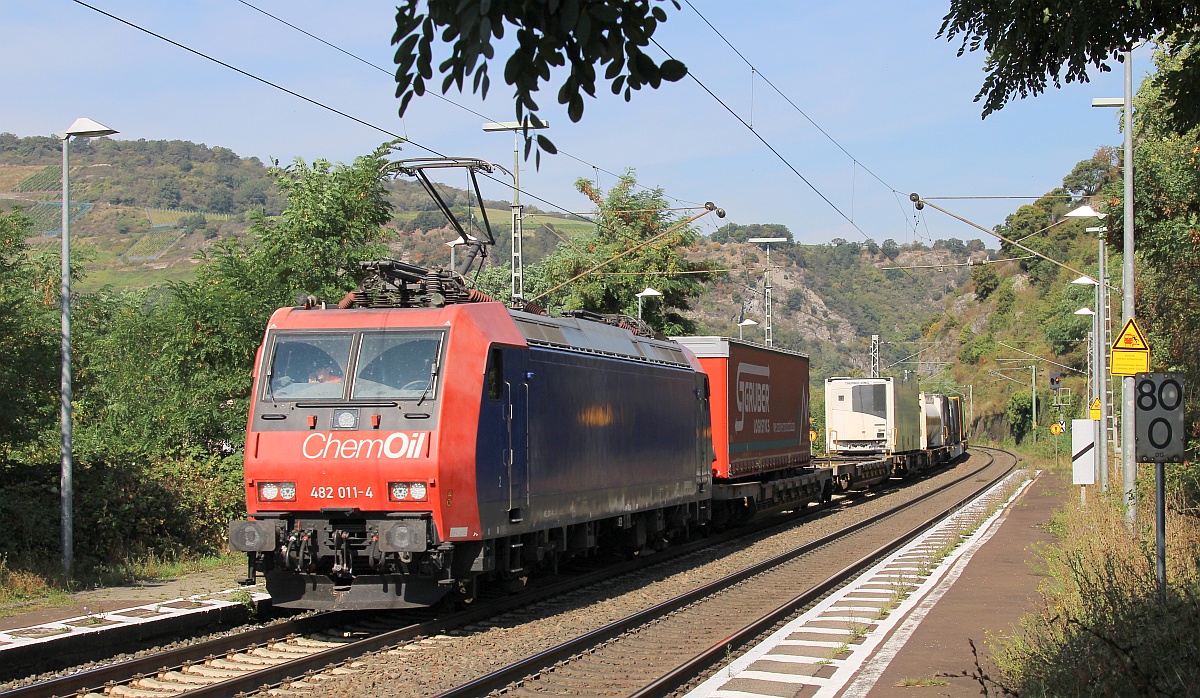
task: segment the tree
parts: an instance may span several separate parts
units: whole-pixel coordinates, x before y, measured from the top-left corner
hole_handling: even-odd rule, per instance
[[[1200,250],[1200,126],[1181,131],[1171,113],[1172,93],[1157,82],[1143,83],[1136,97],[1134,172],[1136,250],[1137,258],[1137,315],[1154,349],[1152,370],[1181,371],[1187,385],[1200,385],[1200,356],[1194,348],[1200,330]],[[1120,250],[1124,199],[1118,182],[1100,193],[1109,205],[1110,221],[1109,244]],[[1200,393],[1190,389],[1186,404],[1189,429],[1189,458],[1194,466],[1200,445]],[[1160,73],[1178,70],[1179,58],[1168,52],[1159,52],[1155,58]]]
[[[793,242],[793,235],[786,225],[780,224],[760,224],[740,225],[731,222],[722,226],[711,235],[710,239],[714,242],[722,243],[739,242],[745,242],[752,237],[785,237],[789,243]]]
[[[1081,161],[1075,165],[1072,173],[1063,178],[1063,187],[1077,196],[1089,197],[1095,194],[1106,185],[1120,179],[1119,158],[1119,150],[1112,146],[1101,146],[1091,159]]]
[[[278,304],[294,301],[295,293],[315,295],[323,299],[337,300],[362,279],[358,261],[383,256],[382,226],[390,220],[392,210],[380,172],[397,141],[384,143],[370,155],[358,157],[351,166],[316,159],[311,166],[298,159],[291,166],[271,168],[278,187],[289,201],[282,215],[272,218],[258,217],[249,232],[255,243],[246,251],[248,266],[271,291],[266,295]],[[227,255],[242,254],[236,247],[222,252]]]
[[[989,265],[981,265],[972,269],[971,278],[975,283],[975,290],[976,298],[981,301],[989,297],[996,289],[999,285],[999,279],[994,269]]]
[[[1005,418],[1015,441],[1020,442],[1032,429],[1032,421],[1031,417],[1032,411],[1032,394],[1027,390],[1018,389],[1008,400],[1005,410]]]
[[[32,221],[18,210],[8,214],[0,214],[0,464],[9,459],[20,445],[34,440],[43,426],[57,411],[54,395],[58,376],[57,287],[53,277],[60,268],[49,259],[32,257],[24,241],[32,232]]]
[[[176,457],[189,452],[216,453],[242,443],[250,391],[248,372],[271,312],[310,293],[334,303],[361,280],[359,261],[384,255],[381,226],[391,218],[380,171],[395,143],[386,143],[371,154],[357,158],[352,165],[296,161],[292,166],[272,169],[278,187],[289,199],[281,216],[257,219],[246,238],[221,240],[204,256],[195,281],[172,283],[166,290],[94,295],[81,310],[80,323],[90,338],[81,356],[81,425],[81,450],[99,460],[119,457]]]
[[[688,73],[684,64],[671,58],[658,63],[645,52],[659,24],[668,20],[659,0],[472,0],[404,0],[397,9],[395,35],[396,95],[400,100],[399,114],[403,116],[413,96],[424,95],[427,81],[433,79],[433,46],[435,39],[452,44],[451,56],[438,65],[438,72],[444,76],[440,89],[444,95],[454,85],[461,92],[467,79],[473,77],[472,90],[485,98],[490,87],[489,67],[496,54],[493,39],[503,39],[506,24],[516,28],[516,46],[505,62],[504,81],[514,87],[516,121],[537,124],[539,107],[532,95],[551,80],[551,68],[569,66],[569,73],[557,92],[558,103],[566,105],[570,120],[580,122],[585,108],[582,93],[596,97],[597,66],[607,66],[603,77],[613,93],[630,102],[632,92],[648,86],[656,90],[663,81],[678,81]],[[538,163],[542,149],[551,154],[557,152],[547,136],[536,136]],[[534,141],[527,133],[525,153],[527,157]],[[678,0],[670,0],[676,9],[681,9]]]
[[[660,189],[638,191],[633,172],[626,172],[607,193],[599,191],[591,180],[578,179],[575,186],[599,207],[598,228],[591,236],[574,238],[570,247],[565,244],[526,274],[527,295],[532,298],[549,291],[550,304],[557,308],[582,309],[600,313],[637,316],[637,292],[650,285],[664,295],[659,300],[643,305],[643,319],[664,334],[686,334],[696,332],[695,322],[681,314],[717,275],[712,262],[690,262],[681,250],[698,239],[698,233],[675,215]]]
[[[981,49],[988,54],[985,66],[987,75],[975,101],[983,101],[983,118],[1005,106],[1015,95],[1024,98],[1042,93],[1050,83],[1059,88],[1062,82],[1087,82],[1090,66],[1107,73],[1112,70],[1110,61],[1142,39],[1154,39],[1167,47],[1168,54],[1177,60],[1170,70],[1153,78],[1165,96],[1163,117],[1181,131],[1200,123],[1200,58],[1193,49],[1200,38],[1200,29],[1195,21],[1200,5],[1190,2],[1128,2],[1124,0],[1107,0],[1081,5],[1071,0],[1016,1],[996,0],[953,0],[937,35],[952,40],[961,37],[958,55]]]

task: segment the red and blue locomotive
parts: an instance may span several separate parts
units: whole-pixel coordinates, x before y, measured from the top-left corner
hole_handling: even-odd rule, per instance
[[[695,357],[677,343],[629,331],[627,321],[577,315],[557,318],[514,310],[461,286],[453,273],[386,261],[367,263],[373,275],[336,310],[318,305],[280,309],[271,317],[255,368],[244,465],[249,519],[230,524],[231,548],[249,553],[252,569],[264,573],[275,606],[325,609],[398,608],[430,605],[449,595],[471,598],[480,579],[519,586],[534,567],[554,564],[565,556],[592,554],[604,544],[634,550],[664,546],[671,537],[710,520],[712,461],[707,379]]]

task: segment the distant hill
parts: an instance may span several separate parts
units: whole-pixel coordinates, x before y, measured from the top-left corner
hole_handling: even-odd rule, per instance
[[[79,139],[71,143],[71,227],[74,246],[88,271],[80,289],[139,287],[193,276],[195,254],[221,238],[242,235],[248,225],[247,212],[280,213],[284,203],[272,180],[267,165],[255,157],[243,158],[226,148],[181,141],[132,141],[104,139]],[[51,137],[19,137],[0,132],[0,210],[7,211],[21,205],[34,221],[37,236],[30,241],[33,247],[57,246],[61,217],[61,142]],[[396,255],[417,264],[448,263],[449,251],[443,244],[454,236],[436,205],[416,182],[400,179],[388,184],[396,213],[390,245]],[[572,235],[591,226],[575,217],[541,213],[528,205],[526,256],[532,263],[552,249],[557,241],[553,233]],[[511,227],[508,202],[485,201],[497,240],[496,260],[507,260]],[[446,203],[463,215],[477,203],[464,189],[441,187]]]
[[[181,141],[124,141],[104,138],[72,142],[72,236],[86,269],[82,292],[108,285],[118,288],[141,287],[193,276],[196,254],[223,237],[243,235],[250,210],[276,215],[284,205],[265,164],[256,158],[243,158],[226,148]],[[773,333],[776,344],[812,354],[814,377],[866,371],[871,333],[910,354],[924,331],[969,280],[968,258],[982,250],[982,242],[941,241],[935,246],[837,242],[829,245],[776,245],[773,249]],[[759,246],[744,241],[755,235],[792,235],[783,225],[727,225],[689,251],[689,257],[715,259],[730,274],[697,302],[692,314],[708,332],[737,336],[737,322],[744,317],[764,323],[763,272],[765,256]],[[54,138],[0,135],[0,209],[24,206],[37,224],[33,246],[57,246],[61,215],[61,143]],[[444,244],[457,236],[418,183],[400,178],[388,184],[395,213],[387,243],[396,257],[418,265],[448,265],[451,250]],[[524,249],[527,264],[540,260],[562,241],[593,230],[593,224],[577,216],[541,212],[526,206]],[[507,201],[484,201],[496,244],[488,264],[506,266],[510,257],[511,215]],[[478,205],[465,189],[441,186],[442,198],[465,220],[475,219],[473,234],[482,235]],[[763,340],[762,324],[744,331],[746,339]],[[898,265],[926,267],[909,271],[886,268]]]

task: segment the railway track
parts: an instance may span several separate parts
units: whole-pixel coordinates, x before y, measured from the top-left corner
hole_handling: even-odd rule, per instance
[[[371,670],[356,659],[376,653],[416,665],[455,650],[446,647],[485,628],[518,622],[544,599],[568,597],[581,588],[603,584],[665,560],[683,558],[720,543],[720,538],[696,542],[654,557],[540,584],[516,596],[484,600],[468,611],[414,619],[413,614],[321,614],[175,650],[168,653],[122,663],[0,693],[0,698],[44,698],[48,696],[98,695],[152,698],[171,695],[202,696],[229,696],[286,684],[289,692],[310,693],[317,684]],[[444,695],[479,695],[519,682],[522,678],[574,655],[600,655],[582,648],[587,644],[608,646],[616,636],[633,633],[636,620],[622,619],[556,648],[453,689]],[[823,537],[818,545],[807,545],[789,554],[790,562],[776,558],[733,575],[740,578],[707,585],[688,596],[655,605],[652,613],[690,615],[682,610],[724,585],[745,584],[764,569],[781,564],[812,571],[826,564],[812,556],[844,532]],[[983,468],[973,470],[915,499],[853,526],[854,533],[875,528],[878,521],[914,507],[932,506],[931,499],[975,477]],[[681,630],[679,635],[651,640],[668,646],[695,647],[703,643],[691,630]],[[734,615],[745,619],[750,610],[771,606],[760,592],[754,592]],[[799,583],[780,579],[764,597],[777,603],[782,585]],[[566,688],[537,689],[523,686],[521,690],[544,694]],[[430,685],[454,685],[442,675]],[[561,668],[552,673],[566,678],[571,672]],[[407,694],[419,695],[436,692],[409,689]],[[594,686],[576,694],[596,695]],[[474,677],[488,673],[476,668]]]
[[[857,524],[843,533],[828,536],[585,634],[480,678],[439,694],[439,698],[462,698],[499,693],[514,696],[666,696],[786,618],[871,566],[873,562],[898,548],[1005,477],[1015,466],[1018,460],[1003,451],[999,462],[993,457],[982,487],[968,485],[969,491],[950,506],[930,516],[911,517],[923,503],[931,503],[963,484],[964,479]],[[903,524],[897,534],[831,575],[815,574],[836,547],[872,539],[870,529],[904,514],[915,520]],[[779,599],[793,589],[799,592],[779,605]]]

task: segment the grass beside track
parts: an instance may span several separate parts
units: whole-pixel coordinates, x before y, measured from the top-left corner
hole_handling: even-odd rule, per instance
[[[58,572],[38,566],[23,566],[17,570],[10,566],[6,557],[0,557],[0,618],[39,609],[65,606],[74,602],[73,593],[141,582],[169,580],[196,573],[227,572],[229,579],[235,578],[245,565],[245,555],[239,554],[166,560],[156,557],[124,561],[115,565],[83,571],[78,579],[66,582]]]
[[[990,639],[1000,677],[994,683],[998,694],[1028,696],[1106,695],[1196,695],[1200,681],[1200,563],[1200,519],[1181,491],[1168,489],[1166,522],[1167,593],[1160,599],[1156,586],[1153,480],[1153,468],[1143,468],[1140,477],[1137,525],[1131,531],[1125,524],[1120,489],[1112,486],[1106,494],[1089,487],[1085,506],[1074,495],[1050,522],[1055,541],[1039,553],[1033,564],[1042,565],[1051,580],[1042,587],[1042,609],[1023,617],[1020,631],[1003,641]],[[1055,468],[1053,456],[1030,459],[1040,468]]]

